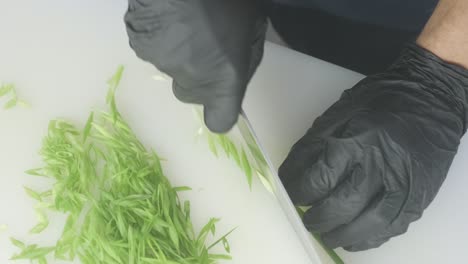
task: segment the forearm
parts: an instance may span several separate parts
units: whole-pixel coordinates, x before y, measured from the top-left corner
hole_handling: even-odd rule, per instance
[[[468,0],[441,0],[417,41],[419,45],[434,53],[445,61],[463,66],[464,68],[468,69]]]

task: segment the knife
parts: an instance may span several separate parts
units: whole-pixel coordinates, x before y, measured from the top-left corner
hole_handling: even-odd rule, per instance
[[[309,263],[323,263],[314,247],[311,234],[306,229],[294,205],[288,195],[279,177],[277,172],[255,133],[251,124],[245,112],[242,109],[241,111],[237,125],[238,130],[244,143],[247,147],[256,163],[258,168],[257,174],[262,182],[268,190],[274,194],[285,216],[286,216],[298,237],[301,243],[308,255],[311,262]]]

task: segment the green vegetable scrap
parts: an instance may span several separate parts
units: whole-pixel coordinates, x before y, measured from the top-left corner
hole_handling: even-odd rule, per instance
[[[9,96],[9,100],[4,104],[4,109],[9,109],[14,107],[18,105],[19,106],[26,107],[30,106],[25,101],[18,99],[17,92],[14,84],[1,84],[0,87],[0,98],[3,97]]]
[[[0,234],[1,234],[7,230],[8,228],[9,227],[5,224],[0,224]]]
[[[252,167],[246,156],[245,150],[241,147],[236,146],[230,137],[226,135],[220,135],[212,133],[207,130],[203,132],[206,134],[207,138],[208,145],[211,151],[215,156],[219,157],[218,149],[221,149],[228,158],[232,158],[240,169],[242,169],[246,177],[250,189],[252,185],[252,178],[253,176],[252,171]]]
[[[217,134],[212,132],[204,125],[202,115],[201,109],[195,109],[200,125],[198,134],[205,137],[210,151],[218,158],[220,149],[228,159],[230,157],[245,174],[250,190],[252,187],[253,176],[256,175],[268,191],[273,192],[274,190],[274,185],[268,177],[268,165],[253,138],[249,139],[244,139],[244,143],[238,142],[238,143],[234,140],[235,136],[232,132],[225,134]],[[241,129],[240,122],[236,125],[235,129]]]
[[[156,152],[148,150],[142,145],[118,111],[115,100],[115,92],[124,71],[122,66],[110,80],[107,101],[110,107],[110,113],[102,112],[91,113],[86,124],[82,130],[63,120],[51,121],[41,152],[45,164],[43,168],[29,170],[28,174],[53,178],[56,182],[49,191],[39,192],[25,188],[28,195],[39,202],[36,208],[40,222],[32,229],[30,233],[41,233],[48,225],[47,210],[65,213],[68,217],[61,236],[54,246],[48,247],[29,245],[15,239],[11,242],[21,250],[12,259],[26,259],[42,264],[53,255],[56,259],[69,260],[69,262],[78,257],[83,264],[105,263],[140,264],[144,263],[167,264],[210,264],[219,260],[232,258],[227,254],[212,254],[210,249],[219,244],[224,245],[225,250],[229,254],[229,245],[226,239],[230,232],[212,244],[206,246],[207,236],[215,234],[215,226],[219,219],[212,218],[197,235],[191,222],[189,201],[180,201],[177,192],[191,190],[187,187],[172,187],[162,170],[160,159]]]

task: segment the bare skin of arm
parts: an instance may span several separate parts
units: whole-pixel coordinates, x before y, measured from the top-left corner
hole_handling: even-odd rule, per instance
[[[460,65],[467,69],[468,69],[468,0],[441,0],[435,10],[433,14],[423,30],[417,41],[420,46],[432,52],[444,60],[448,62]]]

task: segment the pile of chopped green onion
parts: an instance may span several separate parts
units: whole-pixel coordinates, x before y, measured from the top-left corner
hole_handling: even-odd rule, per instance
[[[62,120],[52,120],[40,152],[45,164],[42,168],[27,171],[32,175],[53,178],[55,182],[52,188],[44,192],[38,192],[26,187],[26,192],[39,203],[36,207],[39,223],[29,232],[40,233],[48,227],[48,211],[57,211],[68,215],[61,236],[54,246],[45,247],[34,244],[28,245],[12,237],[12,243],[21,250],[13,256],[13,260],[24,259],[43,264],[52,258],[72,261],[77,258],[84,264],[106,263],[137,264],[210,264],[222,259],[231,259],[228,254],[210,254],[212,247],[221,243],[229,254],[229,245],[226,238],[229,233],[223,236],[211,245],[207,245],[207,236],[215,234],[215,226],[218,219],[212,218],[197,234],[192,226],[189,201],[180,201],[177,192],[191,190],[187,187],[173,187],[163,172],[159,158],[156,152],[148,150],[142,145],[118,111],[114,96],[123,72],[122,66],[110,80],[107,101],[110,107],[110,113],[102,112],[92,113],[83,129],[79,129],[72,124]]]

